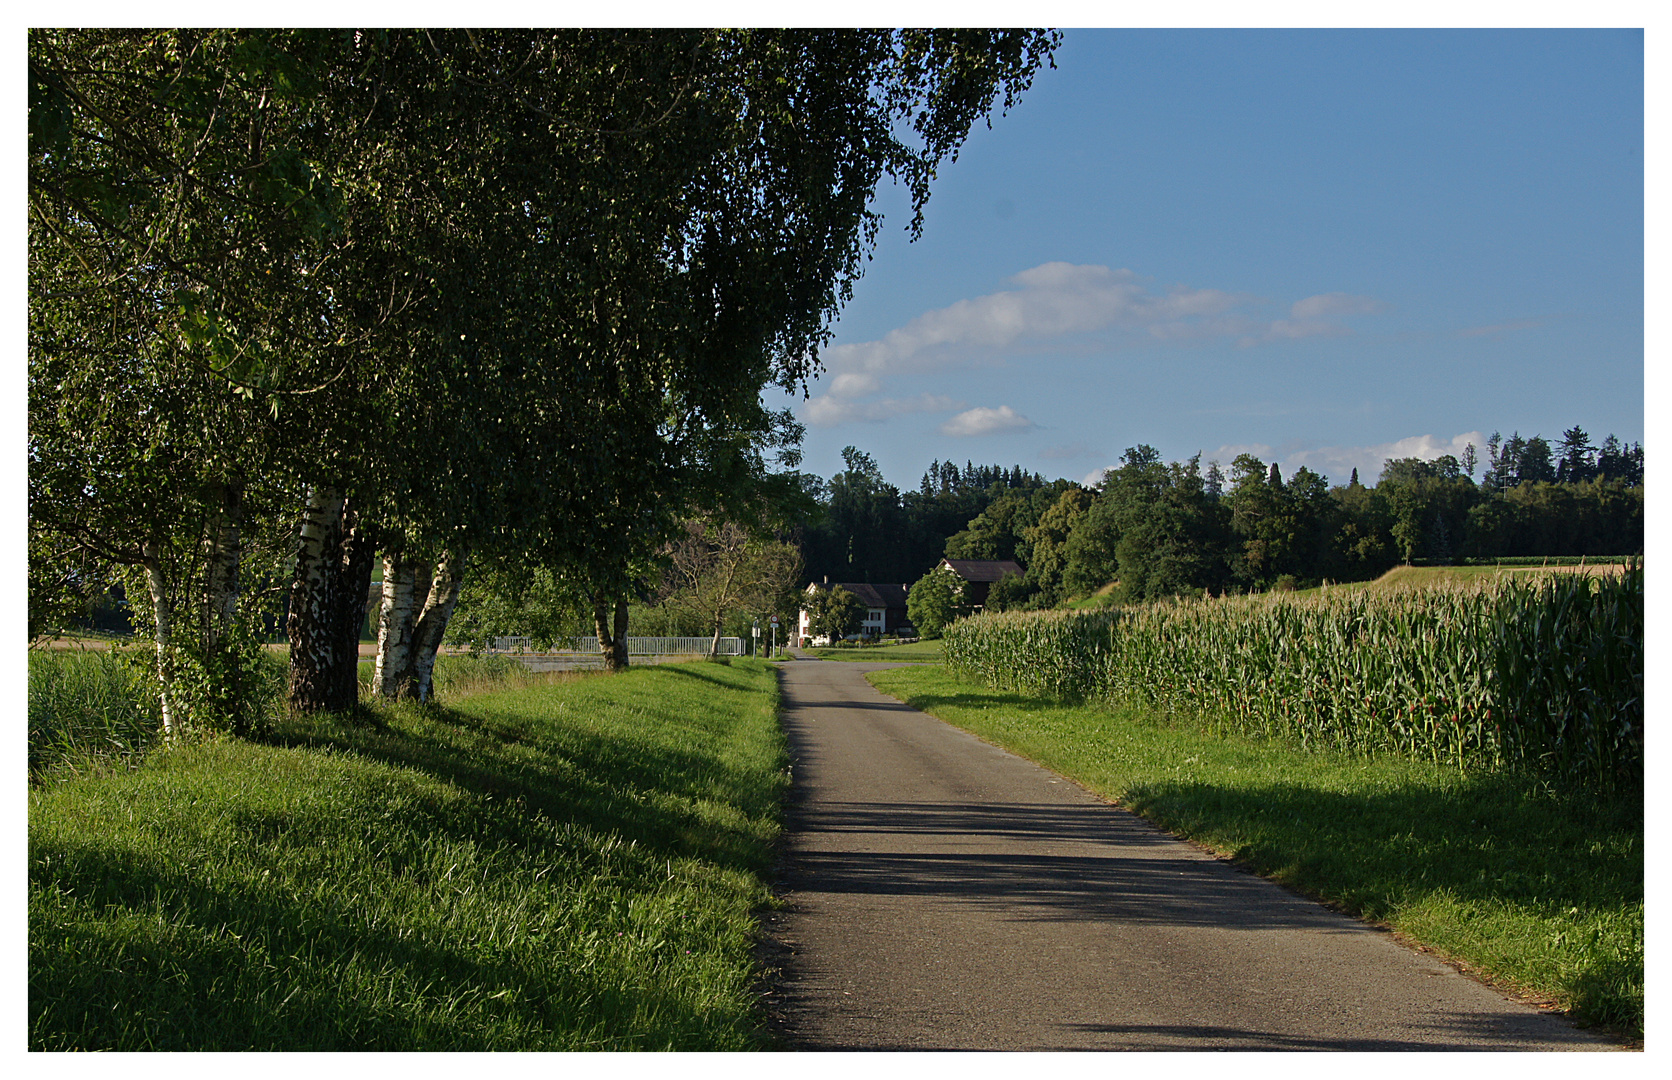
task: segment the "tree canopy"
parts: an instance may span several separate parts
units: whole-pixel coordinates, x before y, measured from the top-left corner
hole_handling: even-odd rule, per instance
[[[161,646],[181,612],[237,609],[246,535],[290,546],[290,622],[293,704],[308,709],[352,703],[355,633],[376,554],[385,562],[380,666],[395,641],[434,650],[472,564],[504,582],[536,567],[624,624],[625,599],[652,568],[656,551],[694,511],[742,519],[799,498],[795,421],[761,405],[764,385],[803,389],[882,224],[870,201],[884,177],[908,188],[915,235],[934,178],[978,120],[1014,104],[1059,40],[1047,31],[928,30],[36,30],[30,32],[30,227],[31,585],[45,594],[79,589],[112,562],[145,570]],[[421,654],[414,674],[385,684],[426,688]],[[42,613],[74,609],[41,596]]]

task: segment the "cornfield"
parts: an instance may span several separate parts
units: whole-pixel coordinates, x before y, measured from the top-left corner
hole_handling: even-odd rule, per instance
[[[1132,703],[1199,719],[1217,730],[1294,740],[1305,746],[1400,754],[1468,768],[1531,767],[1607,789],[1642,782],[1644,577],[1639,563],[1619,575],[1489,579],[1483,583],[1390,593],[1338,591],[1304,599],[1278,596],[1155,604],[1094,612],[1032,612],[983,615],[955,623],[945,632],[946,661],[959,676],[1010,689],[1063,699]]]

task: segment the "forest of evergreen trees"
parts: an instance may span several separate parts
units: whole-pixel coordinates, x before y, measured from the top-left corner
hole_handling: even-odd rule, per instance
[[[1372,578],[1404,562],[1446,563],[1504,557],[1633,555],[1643,551],[1643,448],[1609,436],[1598,446],[1577,426],[1558,441],[1493,433],[1482,461],[1472,444],[1461,457],[1389,459],[1373,486],[1365,486],[1354,471],[1347,485],[1330,486],[1324,476],[1303,467],[1284,479],[1277,464],[1240,454],[1225,473],[1218,462],[1166,462],[1147,444],[1130,448],[1095,488],[1010,467],[933,462],[914,491],[888,485],[871,456],[851,446],[844,451],[845,470],[828,481],[806,478],[821,512],[799,530],[807,578],[816,580],[913,583],[943,558],[1015,559],[1027,573],[996,585],[988,603],[1001,607],[1048,607],[1116,581],[1121,599],[1147,599],[1186,593],[1243,591]]]

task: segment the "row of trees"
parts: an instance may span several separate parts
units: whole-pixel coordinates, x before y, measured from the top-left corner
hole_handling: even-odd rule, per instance
[[[1132,447],[1095,488],[998,466],[931,464],[915,493],[885,483],[871,456],[851,446],[844,450],[845,469],[826,485],[814,478],[804,486],[820,504],[819,514],[800,531],[803,552],[813,579],[914,582],[908,614],[914,627],[930,631],[961,613],[957,581],[926,571],[941,559],[1016,560],[1026,572],[992,585],[989,608],[1050,606],[1118,581],[1121,597],[1139,599],[1189,592],[1263,589],[1279,584],[1368,579],[1403,561],[1449,562],[1467,558],[1633,554],[1643,549],[1643,450],[1609,434],[1598,447],[1577,425],[1554,447],[1541,436],[1491,435],[1484,463],[1472,444],[1461,457],[1389,459],[1374,487],[1362,485],[1355,469],[1348,484],[1331,487],[1323,476],[1302,467],[1285,481],[1277,464],[1239,455],[1227,476],[1217,462],[1164,462],[1151,446]]]
[[[803,389],[880,224],[868,202],[885,175],[911,191],[916,232],[935,171],[997,102],[1010,107],[1058,40],[1044,31],[203,31],[39,30],[29,33],[30,635],[73,621],[117,577],[153,633],[167,720],[250,721],[240,674],[251,671],[263,616],[285,611],[293,707],[343,709],[356,701],[357,642],[374,567],[383,566],[376,686],[384,694],[426,697],[433,659],[467,583],[586,606],[611,665],[624,664],[628,596],[662,570],[689,519],[783,525],[806,505],[794,475],[800,426],[760,404],[764,385]]]
[[[1020,468],[936,462],[926,471],[917,490],[904,491],[886,482],[873,457],[851,445],[843,450],[845,468],[826,483],[816,476],[807,476],[803,487],[817,504],[815,513],[802,523],[796,534],[808,577],[815,581],[910,582],[941,558],[948,537],[963,527],[996,500],[1054,488],[1037,473],[1029,474]]]
[[[1503,491],[1523,484],[1538,483],[1579,483],[1603,477],[1620,481],[1627,487],[1641,486],[1643,479],[1643,455],[1641,444],[1625,445],[1611,433],[1600,446],[1593,446],[1588,433],[1576,426],[1564,432],[1562,440],[1554,448],[1540,435],[1524,439],[1516,432],[1506,439],[1495,431],[1488,441],[1488,456],[1480,487],[1487,491]],[[1471,443],[1460,463],[1464,471],[1472,478],[1478,452]]]
[[[1204,474],[1198,458],[1166,464],[1149,445],[1129,449],[1094,491],[1070,485],[1041,510],[1042,499],[999,499],[946,544],[948,558],[1016,558],[1027,572],[993,585],[987,604],[996,608],[1050,606],[1117,581],[1121,598],[1136,600],[1190,592],[1264,589],[1276,585],[1371,579],[1402,561],[1453,562],[1464,558],[1635,554],[1643,549],[1643,496],[1640,446],[1621,456],[1637,464],[1623,476],[1569,469],[1583,479],[1551,481],[1510,476],[1514,482],[1477,485],[1457,458],[1389,460],[1373,488],[1357,482],[1331,488],[1324,477],[1303,467],[1285,481],[1277,464],[1240,454],[1227,478],[1213,462]]]

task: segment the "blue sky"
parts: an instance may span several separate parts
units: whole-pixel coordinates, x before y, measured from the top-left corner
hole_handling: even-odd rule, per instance
[[[1632,441],[1644,439],[1643,36],[1640,31],[1074,30],[1016,110],[973,133],[957,163],[943,169],[929,204],[923,239],[908,243],[904,198],[884,189],[885,233],[825,356],[828,371],[794,407],[807,426],[805,469],[829,477],[849,443],[874,454],[891,482],[912,487],[932,459],[1018,464],[1051,477],[1092,478],[1130,446],[1148,442],[1169,459],[1229,460],[1244,451],[1282,463],[1285,476],[1304,464],[1343,483],[1354,466],[1371,482],[1385,457],[1450,453],[1497,430],[1557,438],[1570,425]]]

